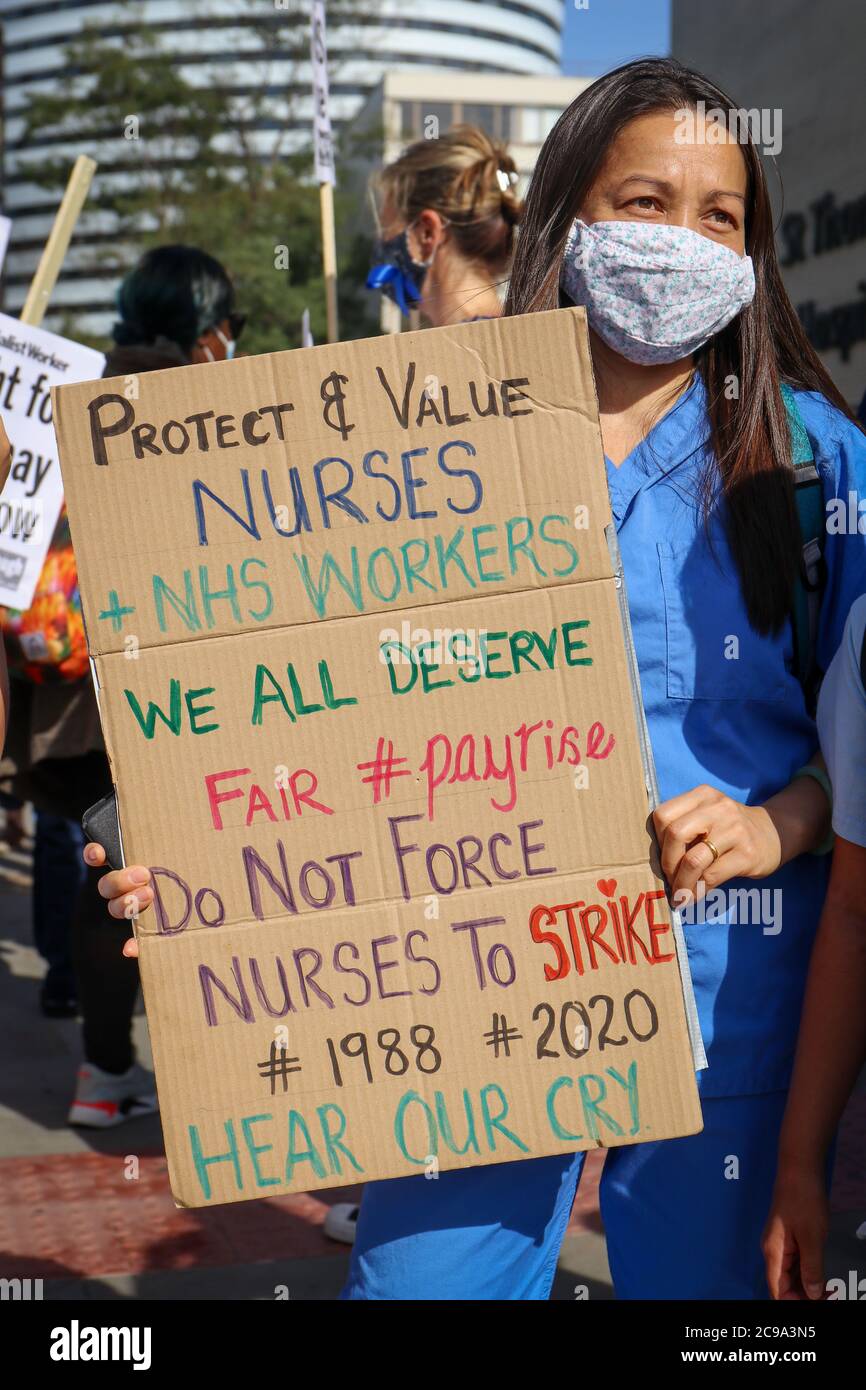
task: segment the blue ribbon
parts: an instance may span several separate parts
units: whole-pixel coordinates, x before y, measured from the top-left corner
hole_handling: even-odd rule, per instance
[[[420,302],[420,297],[414,284],[401,268],[391,263],[385,263],[374,266],[370,271],[366,281],[367,288],[382,292],[385,286],[391,286],[395,299],[404,315],[408,316],[410,312],[410,304],[414,306]]]

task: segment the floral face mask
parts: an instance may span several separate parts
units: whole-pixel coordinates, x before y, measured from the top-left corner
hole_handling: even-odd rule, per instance
[[[733,319],[751,301],[756,290],[752,260],[692,230],[677,226],[629,221],[599,221],[588,225],[576,218],[569,233],[560,274],[560,288],[574,304],[585,306],[591,327],[615,351],[630,360],[645,365],[677,361],[694,353]]]

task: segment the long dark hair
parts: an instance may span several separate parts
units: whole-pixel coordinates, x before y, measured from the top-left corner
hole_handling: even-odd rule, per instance
[[[802,548],[794,497],[787,421],[779,381],[821,393],[852,420],[853,415],[808,340],[784,288],[777,263],[771,205],[760,158],[751,140],[740,145],[747,168],[746,249],[753,261],[756,286],[754,300],[695,357],[706,388],[709,417],[709,440],[718,470],[709,469],[702,488],[706,519],[715,505],[718,478],[727,507],[727,533],[751,624],[763,634],[779,631],[791,613]],[[673,60],[652,58],[634,61],[604,76],[578,96],[557,121],[541,151],[529,189],[504,314],[520,314],[559,307],[559,273],[567,234],[616,136],[632,119],[655,111],[694,108],[703,100],[707,110],[733,112],[734,102],[709,79]],[[739,400],[725,395],[726,378],[739,383]]]

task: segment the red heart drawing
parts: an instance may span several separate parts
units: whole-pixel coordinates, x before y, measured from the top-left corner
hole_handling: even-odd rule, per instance
[[[598,888],[603,895],[608,898],[612,898],[616,890],[617,884],[616,880],[599,880],[597,883]]]

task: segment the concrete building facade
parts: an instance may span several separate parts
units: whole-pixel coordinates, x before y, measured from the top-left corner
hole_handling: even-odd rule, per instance
[[[65,46],[88,25],[95,26],[105,43],[122,46],[130,25],[143,23],[158,37],[169,58],[191,83],[219,85],[240,98],[252,89],[266,91],[265,119],[247,134],[253,144],[273,138],[273,130],[288,126],[287,149],[308,145],[312,112],[310,67],[305,60],[287,60],[277,40],[281,26],[294,25],[303,47],[310,8],[301,0],[71,0],[0,0],[0,21],[3,27],[4,208],[14,224],[6,271],[6,312],[18,312],[56,210],[57,195],[33,184],[20,172],[21,161],[49,156],[71,162],[83,150],[74,130],[56,132],[25,149],[22,140],[22,115],[29,94],[56,90],[59,85],[82,80],[68,65]],[[437,0],[436,6],[408,7],[404,0],[357,0],[350,20],[331,23],[328,34],[333,122],[337,133],[351,123],[386,70],[435,66],[481,78],[559,74],[563,0]],[[110,325],[116,272],[107,272],[104,251],[112,233],[111,217],[89,210],[84,213],[46,324],[55,326],[63,311],[72,311],[88,332],[101,333]],[[121,191],[135,180],[128,143],[120,130],[101,144],[99,177]],[[275,41],[266,39],[269,25]]]
[[[854,0],[770,0],[757,6],[753,0],[728,0],[722,9],[690,0],[673,0],[672,51],[677,58],[700,69],[729,92],[736,105],[762,112],[768,137],[764,142],[766,168],[778,224],[777,243],[786,286],[809,336],[846,399],[856,407],[866,391],[866,101],[866,6]]]

